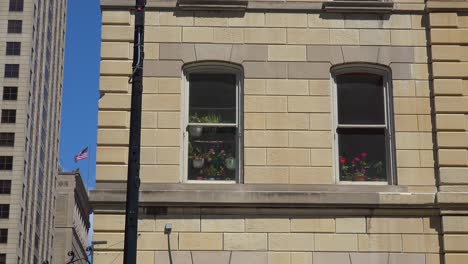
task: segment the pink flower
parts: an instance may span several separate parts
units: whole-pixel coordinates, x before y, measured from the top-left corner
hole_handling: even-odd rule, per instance
[[[361,157],[366,158],[367,157],[367,153],[366,152],[362,152],[364,153],[361,153]]]
[[[223,150],[220,151],[221,155],[222,154],[226,152]]]
[[[360,161],[360,158],[359,157],[355,157],[354,160],[358,162]]]
[[[346,158],[344,157],[340,157],[339,160],[341,164],[344,164],[346,162]]]
[[[215,152],[213,148],[211,148],[210,147],[209,152]]]

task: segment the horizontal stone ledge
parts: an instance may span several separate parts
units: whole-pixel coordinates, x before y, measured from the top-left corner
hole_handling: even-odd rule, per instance
[[[443,206],[456,207],[461,206],[465,208],[468,204],[468,192],[440,192],[438,193],[437,194],[437,203]]]
[[[451,10],[456,11],[464,11],[468,10],[468,2],[464,1],[458,1],[454,0],[456,1],[428,1],[427,4],[427,10],[434,11],[447,11]]]
[[[246,8],[241,8],[244,10],[260,11],[271,10],[281,11],[282,10],[302,12],[306,11],[323,12],[342,12],[346,10],[353,12],[389,13],[395,11],[399,12],[405,10],[413,12],[423,13],[425,5],[423,4],[401,3],[395,3],[389,2],[394,6],[390,8],[388,2],[383,2],[386,3],[378,7],[372,7],[365,8],[361,7],[347,8],[343,8],[339,10],[335,10],[333,7],[328,10],[324,10],[323,3],[319,2],[291,1],[271,1],[260,0],[256,1],[248,1]],[[136,5],[134,0],[100,0],[101,7],[108,9],[127,9],[132,8]],[[163,9],[181,9],[177,4],[177,0],[159,0],[155,1],[148,1],[146,6],[148,10]],[[214,9],[221,10],[232,11],[232,7],[224,7],[220,5]],[[368,1],[359,1],[363,3]],[[381,4],[382,2],[378,2],[377,4]],[[208,10],[210,8],[204,8]]]
[[[145,184],[140,190],[140,202],[141,206],[164,205],[177,205],[230,206],[248,206],[287,207],[327,207],[331,205],[337,205],[345,207],[372,207],[379,208],[383,207],[404,206],[416,208],[435,208],[435,193],[409,193],[406,186],[390,186],[368,185],[364,186],[348,185],[260,185],[238,184],[234,185],[220,184]],[[126,195],[126,183],[98,183],[90,195],[91,202],[95,205],[104,204],[124,204]]]

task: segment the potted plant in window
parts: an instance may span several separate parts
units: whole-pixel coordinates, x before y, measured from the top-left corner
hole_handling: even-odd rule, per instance
[[[341,156],[340,159],[341,170],[343,174],[345,179],[350,179],[353,181],[366,181],[367,177],[366,173],[369,168],[369,166],[366,160],[367,155],[368,154],[364,152],[360,154],[360,155],[353,158],[349,161],[346,157]]]
[[[231,155],[233,154],[228,154],[225,160],[225,164],[226,168],[230,170],[234,170],[236,167],[236,159]]]
[[[191,137],[197,138],[201,136],[203,131],[203,127],[202,126],[190,125],[189,127],[188,125],[188,130]],[[191,123],[201,123],[201,119],[196,112],[194,115],[190,116],[189,121]]]
[[[191,158],[192,162],[192,166],[197,169],[203,168],[205,160],[205,155],[201,153],[201,151],[197,148],[193,148],[190,143],[189,148],[189,157]]]
[[[211,114],[209,114],[205,116],[200,117],[200,121],[201,123],[212,124],[216,124],[221,123],[221,118],[219,115],[210,113]],[[210,127],[206,129],[210,132],[215,133],[216,133],[217,129],[216,127]]]

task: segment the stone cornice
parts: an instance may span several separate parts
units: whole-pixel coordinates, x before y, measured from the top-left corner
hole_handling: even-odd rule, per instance
[[[207,10],[213,9],[222,10],[236,10],[249,10],[253,11],[276,10],[283,10],[303,12],[305,11],[318,12],[329,11],[329,12],[380,13],[384,12],[386,13],[394,11],[398,12],[402,11],[407,12],[424,12],[425,4],[414,4],[383,2],[372,3],[366,6],[362,5],[367,1],[360,1],[351,4],[350,9],[343,6],[338,3],[338,6],[327,4],[330,2],[320,2],[316,1],[312,2],[302,1],[247,1],[241,6],[233,6],[234,0],[218,0],[219,4],[213,3],[217,0],[198,0],[188,9]],[[168,9],[172,10],[181,9],[187,4],[178,5],[178,0],[148,0],[147,7],[148,10],[161,9]],[[100,0],[101,9],[129,9],[134,7],[134,0]],[[211,4],[201,3],[202,2],[211,2]],[[186,0],[181,0],[185,3],[189,2]],[[346,1],[338,1],[341,2],[348,2]]]

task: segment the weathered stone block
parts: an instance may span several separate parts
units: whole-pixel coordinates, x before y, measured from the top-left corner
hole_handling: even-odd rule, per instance
[[[182,250],[223,250],[223,233],[179,233],[179,249]]]
[[[267,233],[224,233],[224,250],[237,250],[256,251],[267,250]]]
[[[331,218],[294,218],[292,219],[291,220],[291,232],[299,232],[306,233],[304,232],[319,233],[334,233],[335,231],[335,219]]]
[[[245,226],[246,232],[265,232],[269,233],[282,232],[290,232],[290,222],[289,218],[246,218],[245,221]]]

